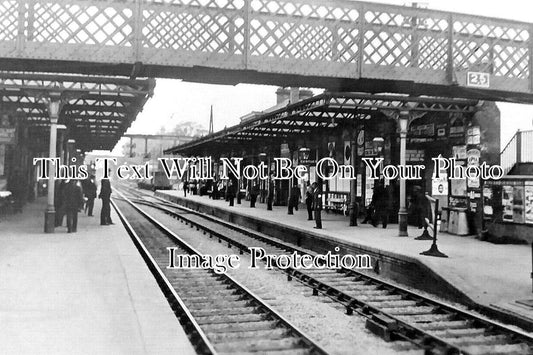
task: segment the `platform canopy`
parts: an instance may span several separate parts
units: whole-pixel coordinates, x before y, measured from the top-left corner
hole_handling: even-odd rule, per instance
[[[406,95],[386,94],[377,95],[364,93],[324,93],[274,110],[254,114],[239,124],[167,150],[165,154],[178,154],[191,156],[198,155],[207,155],[222,151],[227,152],[233,148],[242,150],[243,146],[260,145],[269,145],[275,142],[281,142],[299,138],[306,138],[332,131],[340,127],[350,127],[359,120],[368,119],[376,115],[393,117],[401,112],[408,112],[415,116],[426,112],[442,112],[463,114],[475,112],[480,101],[473,100],[425,97],[411,97]]]
[[[28,126],[29,139],[35,140],[46,141],[49,135],[49,124],[48,103],[50,99],[61,99],[61,106],[58,124],[66,126],[68,138],[76,140],[76,147],[83,151],[100,150],[111,150],[122,136],[141,110],[148,98],[152,96],[156,81],[152,79],[138,79],[134,80],[114,77],[71,75],[17,73],[9,72],[0,72],[0,91],[1,99],[0,103],[2,110],[12,112]]]

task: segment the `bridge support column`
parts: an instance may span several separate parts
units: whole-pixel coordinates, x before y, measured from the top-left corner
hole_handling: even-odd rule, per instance
[[[407,219],[406,196],[406,182],[404,178],[400,178],[400,196],[398,217],[399,229],[399,237],[408,237],[408,223]],[[406,162],[406,151],[407,133],[409,121],[409,111],[401,111],[398,118],[400,129],[400,165],[405,166]]]
[[[55,169],[53,164],[49,163],[48,195],[47,196],[47,207],[45,211],[45,220],[44,233],[53,233],[55,229],[55,215],[56,213],[54,205],[55,179]],[[50,135],[49,156],[51,159],[56,158],[57,130],[57,126],[59,115],[60,105],[60,101],[59,97],[51,97],[48,104],[48,108],[50,119]]]

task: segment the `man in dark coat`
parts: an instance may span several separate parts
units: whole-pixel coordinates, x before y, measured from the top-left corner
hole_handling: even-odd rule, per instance
[[[65,214],[64,207],[64,196],[63,191],[66,185],[65,180],[55,180],[54,200],[55,216],[55,227],[59,227],[62,226],[63,220]]]
[[[316,225],[312,228],[318,229],[322,229],[322,190],[320,185],[315,182],[314,182],[312,186],[313,186],[313,208],[315,211],[315,221]]]
[[[83,193],[81,187],[76,180],[70,180],[65,186],[63,190],[63,205],[67,218],[67,227],[68,233],[75,233],[77,230],[77,218],[79,210],[83,207]]]
[[[315,229],[321,229],[322,227],[321,217],[322,203],[322,193],[321,188],[318,183],[313,183],[314,188],[313,189],[313,206],[315,213],[315,220],[316,224]]]
[[[254,182],[250,192],[250,206],[251,208],[255,208],[256,200],[257,202],[257,197],[259,194],[259,185],[255,182]]]
[[[273,176],[271,174],[270,178],[267,183],[268,183],[267,198],[267,210],[272,210],[273,202],[274,201],[275,185],[273,180]]]
[[[372,199],[372,204],[375,210],[372,220],[372,225],[376,228],[381,220],[383,228],[386,228],[388,223],[388,217],[390,201],[389,195],[387,190],[384,186],[383,181],[378,181],[375,187],[374,192]]]
[[[27,183],[24,181],[26,180],[24,176],[18,168],[15,170],[13,175],[9,181],[8,188],[11,192],[14,200],[14,212],[18,213],[22,213],[22,209],[27,197]]]
[[[308,186],[306,192],[306,196],[305,201],[307,209],[308,215],[308,220],[313,220],[313,216],[312,212],[313,210],[313,191],[314,187],[312,186]]]
[[[291,187],[291,194],[288,203],[288,214],[293,214],[293,209],[298,210],[298,204],[301,197],[300,189],[299,189],[298,185],[295,185]]]
[[[112,191],[109,179],[107,178],[102,178],[100,192],[99,197],[102,201],[102,206],[100,218],[101,225],[107,225],[114,224],[111,219],[110,214],[110,198]]]
[[[423,228],[426,215],[426,203],[427,201],[424,195],[420,186],[414,186],[413,190],[413,194],[411,200],[411,204],[410,209],[413,216],[419,229]]]
[[[226,195],[229,202],[229,206],[234,206],[235,193],[236,189],[236,184],[231,178],[229,181],[228,179],[227,191]]]
[[[97,188],[94,182],[94,176],[90,176],[92,177],[90,179],[86,181],[86,183],[84,187],[84,192],[85,196],[87,199],[85,206],[85,212],[88,213],[88,216],[93,216],[93,213],[94,201],[96,197],[97,193]]]
[[[183,187],[184,197],[188,196],[187,195],[188,190],[189,186],[189,185],[188,181],[184,180],[186,181],[183,181]]]
[[[216,182],[214,181],[212,185],[212,196],[213,200],[218,200],[220,199],[220,195],[219,191],[218,182]]]

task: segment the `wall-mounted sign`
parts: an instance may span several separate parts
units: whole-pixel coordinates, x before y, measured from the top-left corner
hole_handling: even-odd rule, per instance
[[[512,222],[513,220],[513,186],[505,185],[502,188],[502,201],[503,213],[502,220],[508,222]]]
[[[453,152],[453,158],[458,159],[466,159],[467,157],[467,150],[466,146],[462,145],[460,146],[453,146],[452,150]]]
[[[469,145],[476,144],[480,144],[481,137],[480,128],[479,126],[476,126],[468,128],[467,133],[467,144],[471,144]]]
[[[485,88],[489,88],[490,86],[490,77],[489,73],[477,72],[467,72],[467,86],[474,87]]]
[[[524,194],[524,186],[514,186],[513,189],[513,222],[518,223],[525,223],[525,218],[524,199],[525,201]]]
[[[467,186],[470,188],[480,188],[480,179],[478,178],[468,178],[467,181]]]
[[[450,179],[451,189],[451,195],[454,196],[466,196],[467,190],[466,179],[452,179],[451,181]]]
[[[480,158],[481,154],[480,150],[476,149],[471,149],[467,151],[467,165],[479,166]]]
[[[365,204],[367,207],[371,203],[374,190],[373,191],[374,185],[374,180],[372,179],[367,178],[365,182]],[[368,171],[367,169],[367,173],[368,175]]]
[[[525,206],[524,204],[525,212],[525,222],[528,223],[533,224],[533,182],[530,186],[530,184],[526,184],[524,188],[525,198]]]
[[[440,178],[433,178],[432,181],[432,196],[439,196],[448,195],[448,183],[447,174],[445,171],[440,173]]]
[[[351,146],[350,141],[344,141],[344,165],[347,165],[351,163]]]
[[[462,126],[454,126],[450,127],[450,131],[449,136],[451,138],[458,138],[463,136],[464,132],[464,126],[460,125]]]
[[[11,144],[15,142],[15,128],[0,128],[0,144]]]
[[[411,135],[418,136],[434,136],[435,134],[435,125],[433,124],[425,124],[421,125],[413,125],[410,127],[410,131]]]
[[[365,151],[364,130],[360,130],[358,133],[357,138],[357,153],[359,156],[363,156]]]
[[[336,144],[337,143],[333,141],[328,143],[328,147],[329,157],[335,157]]]

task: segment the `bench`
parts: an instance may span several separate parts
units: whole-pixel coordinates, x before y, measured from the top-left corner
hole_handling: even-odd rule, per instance
[[[346,216],[348,212],[348,197],[347,193],[333,193],[329,192],[326,201],[324,208],[326,212],[330,211],[341,212]]]

